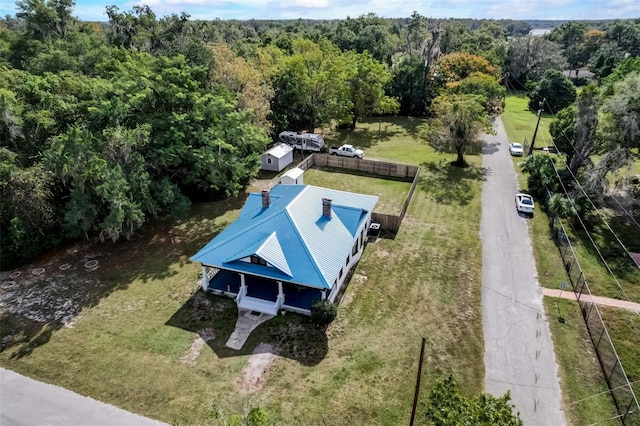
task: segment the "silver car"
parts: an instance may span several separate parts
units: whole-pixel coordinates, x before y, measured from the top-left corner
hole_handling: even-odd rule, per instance
[[[514,143],[510,143],[509,147],[509,151],[512,156],[523,156],[524,151],[522,145],[519,143],[512,142]]]

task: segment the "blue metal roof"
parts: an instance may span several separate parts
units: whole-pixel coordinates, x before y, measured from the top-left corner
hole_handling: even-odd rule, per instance
[[[262,208],[261,193],[251,193],[238,218],[190,259],[209,266],[233,270],[313,287],[330,289],[350,253],[360,226],[367,219],[379,197],[352,193],[307,185],[280,185],[271,188],[271,206]],[[322,198],[332,199],[332,215],[330,219],[322,215]],[[255,255],[267,262],[268,266],[247,262],[248,258]]]

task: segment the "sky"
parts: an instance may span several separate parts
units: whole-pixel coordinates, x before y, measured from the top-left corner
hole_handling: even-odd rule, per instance
[[[611,19],[640,18],[640,0],[442,0],[438,1],[422,0],[77,0],[73,15],[83,20],[96,21],[106,21],[105,6],[116,5],[122,11],[130,11],[134,5],[146,4],[151,7],[158,17],[186,12],[194,19],[237,19],[241,20],[256,19],[344,19],[348,17],[354,18],[371,12],[383,18],[408,17],[415,11],[424,16],[435,18],[515,19],[568,20]],[[15,4],[12,0],[0,0],[0,16],[15,15],[16,11]]]

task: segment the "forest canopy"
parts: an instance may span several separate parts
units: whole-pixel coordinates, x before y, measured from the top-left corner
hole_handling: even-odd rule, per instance
[[[106,7],[107,22],[82,22],[74,17],[74,0],[18,0],[16,15],[0,19],[0,158],[1,269],[7,269],[31,259],[68,239],[97,237],[113,241],[127,239],[152,216],[184,214],[193,200],[213,200],[239,194],[257,173],[260,155],[282,130],[312,131],[329,126],[355,127],[358,121],[372,115],[397,114],[433,117],[439,112],[435,99],[466,99],[473,94],[486,113],[500,111],[505,93],[504,82],[521,87],[540,78],[545,70],[570,64],[592,67],[598,77],[621,78],[615,66],[627,56],[637,54],[640,23],[633,21],[558,26],[546,39],[525,36],[535,23],[506,20],[436,20],[415,13],[404,19],[384,19],[373,14],[333,21],[209,21],[193,20],[185,13],[159,17],[148,6],[135,6],[127,12],[112,6]],[[618,120],[616,104],[608,103],[607,115]]]

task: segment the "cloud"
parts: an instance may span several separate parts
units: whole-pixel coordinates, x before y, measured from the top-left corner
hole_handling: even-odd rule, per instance
[[[159,17],[174,13],[187,12],[194,19],[332,19],[344,19],[348,16],[355,17],[371,13],[387,18],[407,18],[415,11],[424,16],[436,18],[513,19],[537,19],[541,20],[558,19],[607,19],[640,17],[637,0],[441,0],[437,1],[425,0],[109,0],[105,2],[101,0],[76,0],[74,15],[86,20],[105,20],[104,8],[108,5],[115,4],[122,10],[130,10],[135,5],[148,4]],[[3,1],[0,7],[0,13],[14,15],[16,11]]]

